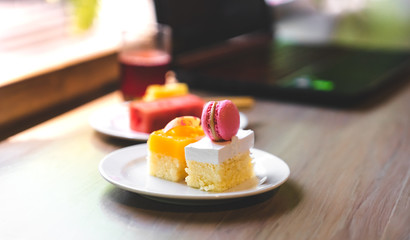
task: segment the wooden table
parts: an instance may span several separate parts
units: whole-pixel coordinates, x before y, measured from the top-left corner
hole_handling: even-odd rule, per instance
[[[88,119],[94,111],[121,102],[118,92],[110,94],[5,140],[0,143],[0,239],[211,239],[410,239],[410,84],[406,84],[391,95],[372,106],[350,109],[334,109],[257,99],[254,108],[243,111],[249,119],[249,127],[255,131],[256,138],[255,147],[278,156],[286,161],[291,170],[290,179],[274,194],[263,194],[254,198],[215,206],[185,206],[160,203],[120,189],[105,181],[99,174],[98,165],[102,158],[112,151],[137,143],[108,137],[95,132],[88,123]]]

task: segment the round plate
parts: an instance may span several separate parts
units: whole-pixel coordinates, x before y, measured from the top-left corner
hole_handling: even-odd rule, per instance
[[[184,181],[178,182],[167,181],[150,175],[148,173],[146,156],[147,156],[147,144],[139,144],[117,150],[107,155],[100,163],[99,170],[104,179],[118,187],[133,192],[158,200],[159,198],[166,202],[176,202],[180,200],[185,203],[189,200],[200,200],[204,201],[230,199],[246,197],[264,193],[278,187],[288,179],[290,172],[288,165],[282,160],[272,154],[256,149],[251,149],[251,153],[254,160],[255,177],[227,191],[218,193],[214,192],[207,192],[187,186]]]
[[[144,141],[148,140],[149,134],[132,130],[129,126],[130,125],[129,121],[128,102],[120,104],[104,108],[92,114],[89,120],[89,122],[92,128],[99,132],[110,136],[129,140]],[[240,127],[241,129],[245,128],[248,124],[248,120],[245,114],[240,112]]]

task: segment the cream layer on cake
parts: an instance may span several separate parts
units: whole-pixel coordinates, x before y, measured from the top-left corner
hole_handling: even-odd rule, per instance
[[[254,144],[254,132],[251,130],[238,130],[238,133],[233,137],[231,141],[223,142],[216,142],[212,141],[208,138],[203,138],[197,142],[192,143],[185,147],[185,154],[187,160],[193,160],[199,162],[215,164],[220,164],[225,161],[239,154],[247,152]]]

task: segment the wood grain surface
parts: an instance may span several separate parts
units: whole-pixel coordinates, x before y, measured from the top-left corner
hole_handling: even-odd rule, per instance
[[[5,86],[0,86],[0,140],[2,132],[6,132],[9,126],[18,127],[12,125],[17,122],[20,123],[28,122],[30,118],[34,118],[37,114],[46,113],[49,109],[60,107],[69,102],[73,102],[81,98],[86,98],[96,92],[108,92],[104,89],[113,89],[113,86],[118,86],[118,64],[116,52],[111,51],[94,58],[86,59],[81,62],[72,62],[53,70],[37,75],[35,75],[23,80],[14,82]]]
[[[370,105],[351,109],[336,109],[256,99],[253,108],[243,110],[249,121],[249,127],[255,131],[255,147],[278,156],[286,161],[292,171],[289,179],[278,191],[217,205],[191,206],[169,204],[151,200],[139,195],[122,190],[105,181],[98,172],[98,165],[102,158],[114,150],[138,143],[105,136],[94,131],[87,121],[93,112],[120,102],[122,98],[117,91],[5,140],[0,143],[0,239],[387,239],[410,239],[410,86],[409,81],[390,95]]]

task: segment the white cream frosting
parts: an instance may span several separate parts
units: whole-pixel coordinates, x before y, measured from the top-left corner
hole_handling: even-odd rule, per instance
[[[239,130],[237,134],[233,137],[231,141],[221,142],[214,142],[207,137],[205,137],[198,141],[190,144],[185,147],[185,154],[186,160],[188,160],[214,164],[219,164],[239,154],[244,153],[254,146],[254,132],[251,130]]]

